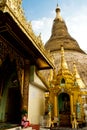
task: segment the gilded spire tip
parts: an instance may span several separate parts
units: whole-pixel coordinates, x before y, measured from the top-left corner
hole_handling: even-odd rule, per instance
[[[58,8],[58,4],[57,2],[57,6]]]
[[[61,10],[57,2],[57,6],[55,10],[56,12],[56,19],[57,19],[61,21],[62,21],[61,13],[60,15]]]

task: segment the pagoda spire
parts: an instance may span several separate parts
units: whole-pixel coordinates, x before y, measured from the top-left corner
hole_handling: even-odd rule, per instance
[[[55,10],[56,12],[56,18],[54,19],[59,19],[57,20],[62,21],[61,12],[61,10],[59,6],[58,7],[58,3],[57,6]]]
[[[60,13],[61,13],[61,10],[59,6],[58,7],[58,3],[57,6],[55,10],[56,14],[56,16],[53,22],[52,31],[51,30],[51,35],[48,41],[46,42],[45,47],[46,50],[50,50],[50,52],[60,51],[58,50],[60,50],[60,46],[63,45],[65,51],[66,50],[73,50],[78,51],[84,53],[80,48],[79,45],[75,39],[71,37],[69,33],[68,34],[68,29],[65,22]]]
[[[61,69],[68,69],[68,65],[67,65],[64,54],[64,49],[62,45],[61,47]]]
[[[85,88],[86,88],[86,87],[81,78],[79,74],[75,63],[73,63],[74,69],[74,74],[76,82],[80,88],[80,89]]]

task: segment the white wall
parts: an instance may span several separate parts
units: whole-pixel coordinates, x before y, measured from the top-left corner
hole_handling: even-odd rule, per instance
[[[28,112],[28,117],[30,121],[31,124],[39,124],[40,123],[40,119],[43,114],[44,114],[45,108],[45,100],[44,93],[45,89],[44,91],[45,85],[42,90],[42,86],[43,86],[41,81],[36,75],[35,73],[34,76],[35,74],[34,79],[35,79],[33,83],[34,84],[30,83],[29,88],[29,98],[28,107],[29,105]],[[41,88],[40,86],[41,83]]]

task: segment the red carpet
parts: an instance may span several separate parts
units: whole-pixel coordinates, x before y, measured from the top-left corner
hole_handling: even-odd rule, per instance
[[[31,124],[30,127],[31,125],[32,129],[39,130],[40,126],[41,125],[35,124]]]

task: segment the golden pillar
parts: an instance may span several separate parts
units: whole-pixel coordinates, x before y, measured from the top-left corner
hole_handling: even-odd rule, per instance
[[[57,94],[55,94],[54,97],[54,117],[58,117],[58,101]]]
[[[72,120],[73,116],[72,118],[74,112],[74,108],[73,110],[74,105],[73,102],[74,104],[73,99],[73,94],[71,94],[70,97],[70,104],[71,108],[70,106],[71,112],[71,122],[72,124]]]
[[[28,105],[29,91],[29,74],[30,64],[28,60],[25,60],[24,69],[24,80],[23,93],[23,104],[22,108],[28,111]]]
[[[73,94],[71,94],[70,97],[70,102],[71,110],[71,114],[73,114]]]
[[[24,81],[24,69],[22,69],[22,79],[21,88],[21,92],[23,98],[23,93]]]

